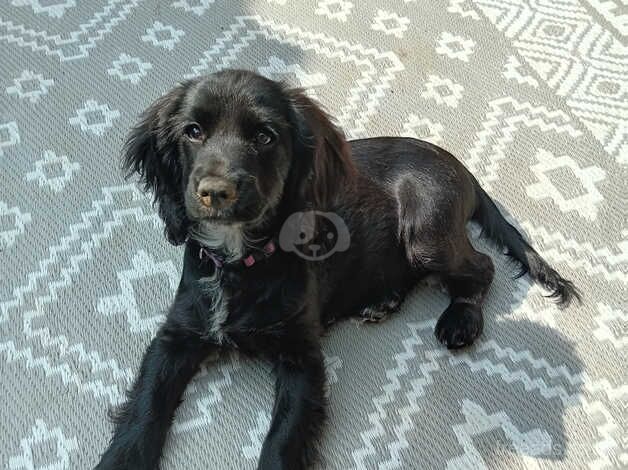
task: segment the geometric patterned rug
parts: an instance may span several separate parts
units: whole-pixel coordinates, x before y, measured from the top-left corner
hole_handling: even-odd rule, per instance
[[[626,468],[628,464],[628,221],[626,196],[628,176],[628,11],[623,0],[247,0],[92,0],[7,0],[0,5],[0,425],[0,467],[12,469],[73,469],[94,467],[111,434],[106,408],[121,401],[178,282],[183,250],[167,245],[149,198],[121,176],[120,151],[126,132],[150,102],[181,79],[230,67],[245,68],[303,87],[320,100],[350,136],[408,135],[440,144],[462,160],[538,251],[582,290],[584,303],[559,311],[528,278],[512,280],[513,268],[502,254],[479,239],[476,246],[494,257],[497,273],[485,307],[485,332],[474,347],[455,354],[438,345],[431,331],[448,298],[428,287],[418,286],[398,315],[376,327],[348,322],[331,329],[324,341],[330,387],[330,417],[320,444],[324,469],[523,469]],[[187,391],[168,440],[163,461],[163,469],[254,469],[272,407],[273,376],[268,365],[225,353],[209,359]]]

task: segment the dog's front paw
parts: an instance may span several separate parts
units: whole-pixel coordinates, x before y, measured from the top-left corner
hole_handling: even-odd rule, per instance
[[[438,321],[435,328],[435,335],[439,341],[445,345],[448,349],[458,349],[472,344],[477,337],[479,337],[483,329],[483,317],[481,308],[473,304],[457,302],[450,305],[441,316]]]

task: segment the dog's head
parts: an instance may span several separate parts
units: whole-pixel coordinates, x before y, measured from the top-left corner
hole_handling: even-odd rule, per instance
[[[165,222],[167,238],[174,244],[184,243],[191,226],[204,223],[225,225],[240,224],[244,226],[260,224],[275,215],[281,206],[297,211],[307,207],[325,209],[339,190],[351,182],[355,170],[350,155],[349,147],[341,131],[333,125],[327,114],[300,90],[290,88],[251,72],[228,70],[180,84],[158,99],[145,111],[140,122],[132,131],[126,144],[124,162],[130,173],[139,173],[146,189],[153,191],[160,215]]]

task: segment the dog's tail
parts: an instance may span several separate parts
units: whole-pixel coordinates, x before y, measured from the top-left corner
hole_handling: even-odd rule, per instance
[[[574,299],[581,303],[581,298],[579,292],[572,282],[564,278],[555,270],[534,250],[517,229],[506,220],[488,194],[480,186],[475,180],[477,204],[473,219],[482,226],[483,235],[501,247],[507,248],[507,255],[513,258],[521,264],[521,271],[517,274],[517,278],[528,272],[531,278],[550,291],[549,297],[556,300],[560,306],[567,306]]]

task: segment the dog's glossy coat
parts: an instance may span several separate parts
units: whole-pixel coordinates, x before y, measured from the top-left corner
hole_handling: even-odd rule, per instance
[[[572,284],[558,275],[507,222],[471,174],[451,154],[426,142],[402,138],[376,138],[347,142],[323,112],[300,92],[246,71],[225,71],[177,86],[149,108],[127,143],[126,164],[131,171],[137,171],[154,194],[171,243],[186,243],[182,279],[166,320],[148,348],[127,401],[114,415],[115,433],[97,469],[156,469],[165,439],[184,389],[209,351],[233,346],[248,354],[262,356],[273,362],[277,376],[272,422],[261,451],[259,469],[296,469],[307,467],[314,458],[315,441],[325,417],[325,369],[319,339],[326,325],[353,315],[375,322],[398,308],[403,298],[421,277],[437,275],[451,295],[451,303],[438,321],[434,334],[450,349],[469,345],[482,333],[482,305],[494,273],[491,259],[470,246],[465,226],[470,219],[481,223],[486,236],[502,247],[563,304],[578,296]],[[306,261],[294,252],[280,250],[247,268],[240,259],[278,236],[284,222],[295,212],[313,209],[334,213],[344,220],[351,236],[349,248],[320,261]],[[239,181],[237,203],[222,211],[205,210],[194,201],[193,192],[198,180],[207,174]],[[191,121],[198,122],[204,137],[191,143],[182,135]],[[272,127],[273,145],[255,145],[256,129]],[[227,261],[222,267],[198,255],[201,249],[209,250]]]

